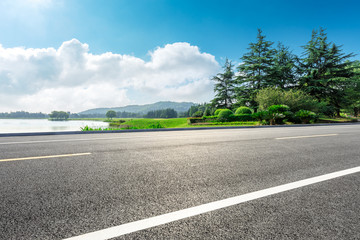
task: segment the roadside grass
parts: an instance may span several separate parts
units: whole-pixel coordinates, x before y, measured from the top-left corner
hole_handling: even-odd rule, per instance
[[[260,122],[258,121],[247,121],[245,122],[214,122],[196,123],[192,124],[191,127],[203,127],[220,126],[255,126],[260,125]]]
[[[339,118],[319,118],[319,122],[322,123],[340,123],[357,122],[358,120],[359,119],[352,117],[341,117]]]
[[[170,128],[189,128],[200,127],[239,126],[258,126],[262,123],[258,121],[234,122],[208,122],[188,124],[187,118],[160,119],[136,118],[115,118],[111,119],[103,118],[82,118],[81,120],[88,120],[109,122],[110,126],[106,128],[93,128],[86,126],[80,129],[83,131],[109,131],[113,130],[136,129],[147,129]],[[358,121],[357,118],[320,118],[318,123],[340,123],[353,122]],[[291,125],[294,123],[284,123],[287,125]],[[70,119],[73,120],[79,120],[81,119]]]
[[[105,118],[70,118],[67,120],[76,121],[82,121],[80,120],[89,121],[95,121],[110,122],[122,120],[127,120],[123,118],[115,118],[111,119]]]
[[[135,127],[139,129],[143,129],[148,127],[149,126],[162,126],[156,128],[177,128],[186,127],[188,126],[186,118],[175,118],[173,119],[133,119],[129,121],[124,122],[123,124],[131,127]]]

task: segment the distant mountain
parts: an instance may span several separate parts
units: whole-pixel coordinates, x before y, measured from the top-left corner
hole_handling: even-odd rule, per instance
[[[157,102],[152,104],[140,105],[130,105],[122,107],[104,108],[99,108],[91,109],[77,113],[80,114],[106,114],[107,111],[112,110],[116,111],[117,112],[123,112],[140,113],[145,114],[150,111],[171,108],[178,112],[178,113],[182,112],[186,112],[192,106],[197,104],[190,102],[178,102],[164,101],[160,101],[162,102]]]

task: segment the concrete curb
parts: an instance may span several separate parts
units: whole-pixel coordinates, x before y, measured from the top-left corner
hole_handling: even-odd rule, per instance
[[[0,133],[0,137],[26,136],[34,136],[57,135],[63,135],[86,134],[96,134],[117,133],[121,133],[144,132],[150,132],[173,131],[182,131],[203,130],[230,129],[253,128],[268,128],[291,127],[311,127],[322,126],[345,125],[360,125],[360,122],[353,122],[349,123],[331,123],[311,124],[307,124],[285,125],[277,125],[269,126],[271,125],[253,126],[237,126],[215,127],[205,127],[183,128],[171,128],[149,129],[132,129],[124,130],[102,131],[74,131],[52,132],[41,132],[19,133]]]

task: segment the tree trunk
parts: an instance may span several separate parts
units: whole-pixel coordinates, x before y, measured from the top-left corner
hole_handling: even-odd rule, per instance
[[[341,117],[340,114],[340,109],[336,109],[336,115],[339,119]]]
[[[357,117],[359,116],[359,108],[358,107],[354,107],[353,111],[354,109],[354,116]]]

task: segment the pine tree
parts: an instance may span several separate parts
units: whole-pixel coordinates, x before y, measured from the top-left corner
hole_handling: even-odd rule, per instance
[[[272,48],[273,42],[265,40],[265,35],[262,35],[262,31],[258,28],[257,42],[249,44],[249,52],[243,55],[242,59],[241,57],[242,63],[238,67],[239,75],[237,79],[239,86],[237,89],[237,94],[238,100],[244,104],[252,107],[257,111],[257,104],[255,100],[256,94],[260,89],[275,85],[272,74],[273,73],[274,59],[275,50]]]
[[[215,97],[212,101],[213,105],[214,105],[218,108],[231,108],[232,105],[234,101],[235,87],[235,82],[232,62],[227,59],[226,59],[225,63],[223,67],[224,71],[223,73],[220,73],[213,77],[212,80],[215,81],[214,91],[215,93]]]
[[[328,42],[326,32],[321,27],[319,31],[314,30],[312,33],[312,37],[308,44],[302,47],[305,49],[301,65],[302,72],[303,76],[300,80],[300,88],[311,95],[315,97],[320,101],[325,101],[335,108],[338,116],[340,116],[340,109],[344,102],[346,91],[345,91],[350,82],[349,80],[354,76],[353,65],[352,67],[353,62],[348,60],[355,55],[353,53],[347,54],[342,53],[341,46],[335,45],[334,43]]]
[[[296,64],[298,61],[297,57],[290,51],[288,47],[286,47],[281,43],[279,43],[276,50],[275,50],[273,70],[272,74],[273,82],[274,86],[278,87],[282,89],[287,89],[296,87],[297,83],[297,78],[298,74],[297,73],[298,69]]]
[[[354,61],[353,65],[355,75],[351,78],[347,87],[345,90],[345,103],[346,103],[344,107],[346,109],[350,112],[356,117],[358,117],[360,112],[360,61]]]

